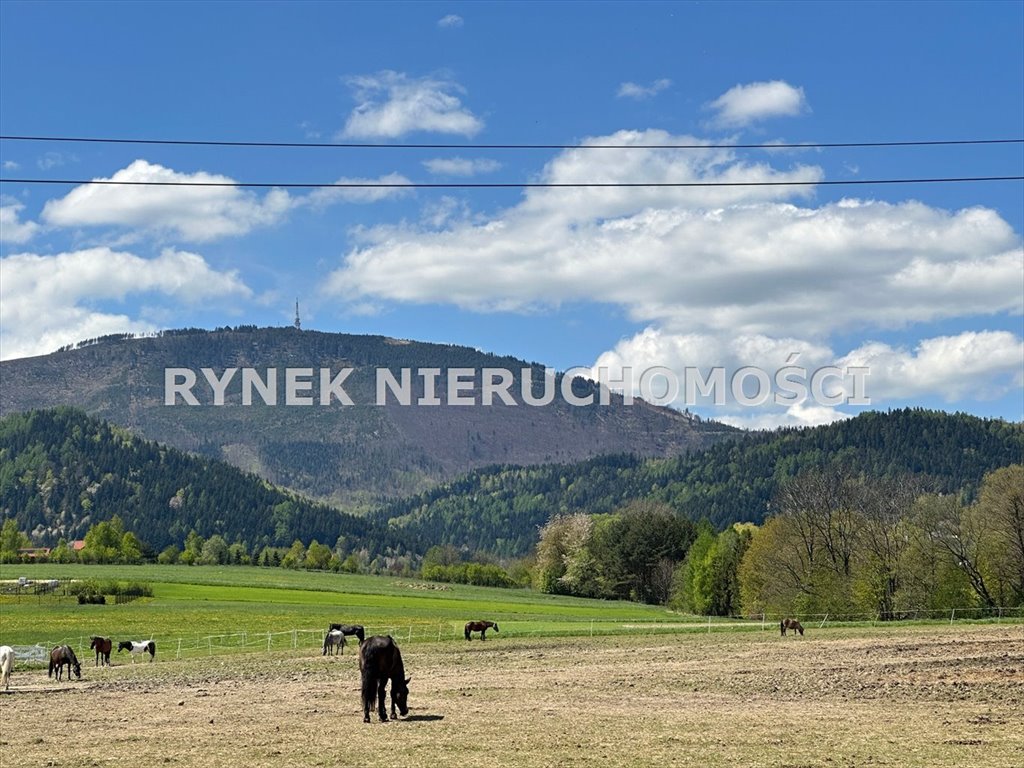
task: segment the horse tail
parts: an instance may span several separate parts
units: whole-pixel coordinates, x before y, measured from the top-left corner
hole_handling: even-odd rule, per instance
[[[467,641],[471,639],[471,623],[467,623],[465,626],[465,638]]]

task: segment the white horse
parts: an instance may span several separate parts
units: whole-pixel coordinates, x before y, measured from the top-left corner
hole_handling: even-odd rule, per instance
[[[334,655],[336,647],[341,655],[343,653],[346,642],[344,634],[341,630],[333,629],[326,634],[323,647],[323,655]]]
[[[13,667],[15,655],[13,649],[9,646],[0,646],[0,683],[5,691],[10,689],[10,678]]]
[[[118,654],[123,650],[128,650],[131,655],[133,664],[135,661],[135,655],[143,653],[147,653],[151,656],[150,661],[152,662],[155,658],[156,647],[154,641],[121,641],[118,645]]]

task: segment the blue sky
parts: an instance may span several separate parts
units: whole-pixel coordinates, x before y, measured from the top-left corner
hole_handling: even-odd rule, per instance
[[[1024,174],[1022,145],[900,148],[658,150],[649,144],[745,144],[987,139],[1024,137],[1024,4],[1018,3],[90,3],[5,3],[0,4],[0,131],[4,135],[287,142],[632,145],[628,150],[246,148],[2,141],[3,178],[263,182],[466,182],[811,181]],[[1021,420],[1024,400],[1024,183],[1016,181],[921,185],[704,188],[334,190],[146,187],[5,183],[0,186],[0,357],[22,357],[100,334],[179,327],[290,324],[297,296],[308,328],[464,344],[551,365],[618,368],[779,369],[797,353],[799,366],[869,367],[868,390],[874,409],[918,405]],[[724,406],[699,401],[692,410],[746,427],[821,423],[858,413],[864,406],[804,404],[749,407],[728,398]]]

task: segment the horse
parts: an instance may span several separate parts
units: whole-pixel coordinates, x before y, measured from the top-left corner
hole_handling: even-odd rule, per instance
[[[343,635],[350,636],[356,636],[361,644],[365,639],[365,633],[363,625],[345,625],[338,623],[332,623],[329,628],[329,631],[339,630]]]
[[[396,705],[402,716],[408,715],[408,684],[412,678],[405,678],[404,666],[399,648],[393,638],[389,636],[373,636],[360,643],[359,652],[359,661],[362,681],[361,694],[364,712],[364,723],[370,723],[370,713],[374,700],[377,699],[379,719],[385,723],[388,719],[385,707],[385,691],[389,679],[391,683],[391,718],[397,720]]]
[[[98,636],[92,636],[90,648],[95,650],[95,666],[101,666],[101,660],[104,666],[110,666],[110,655],[112,648],[112,639]]]
[[[465,638],[467,641],[471,639],[471,632],[479,631],[481,634],[480,640],[485,640],[485,634],[488,629],[493,627],[494,631],[498,633],[499,629],[497,622],[485,621],[470,621],[465,626]]]
[[[118,654],[123,650],[128,650],[131,655],[133,664],[135,661],[135,655],[142,653],[149,653],[151,657],[150,662],[154,661],[156,649],[155,642],[151,640],[149,641],[121,641],[118,645]]]
[[[60,682],[64,665],[67,665],[68,669],[67,675],[70,681],[72,669],[78,679],[81,679],[81,666],[73,650],[67,644],[53,648],[50,654],[48,677],[53,677],[56,669],[56,679]]]
[[[781,636],[786,636],[787,630],[793,630],[797,632],[803,637],[804,629],[798,620],[791,618],[785,618],[780,623]]]
[[[325,636],[323,647],[323,655],[334,655],[336,647],[338,649],[338,653],[343,655],[344,648],[346,643],[345,636],[342,631],[335,629],[331,629]]]
[[[0,646],[0,683],[5,691],[10,689],[10,679],[15,655],[13,649],[9,646]]]

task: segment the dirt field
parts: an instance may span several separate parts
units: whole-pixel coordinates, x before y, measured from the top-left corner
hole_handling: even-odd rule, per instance
[[[780,638],[776,633],[730,633],[600,639],[519,640],[497,636],[484,642],[409,645],[402,651],[412,678],[409,718],[387,724],[362,722],[356,657],[350,651],[343,657],[268,655],[130,664],[98,671],[84,658],[83,681],[57,684],[40,671],[16,669],[11,692],[0,697],[0,764],[4,766],[404,766],[790,766],[1024,766],[1024,626],[809,631],[807,636]]]

